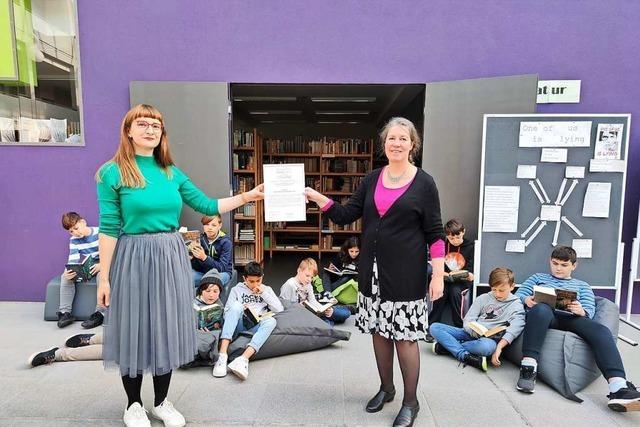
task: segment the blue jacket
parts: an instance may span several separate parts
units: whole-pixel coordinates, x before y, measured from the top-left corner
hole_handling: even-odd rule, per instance
[[[200,240],[200,244],[208,256],[202,261],[194,257],[191,260],[191,265],[194,270],[205,273],[214,268],[221,272],[232,274],[232,245],[231,241],[222,230],[220,230],[216,239],[210,245],[205,232],[201,233]]]

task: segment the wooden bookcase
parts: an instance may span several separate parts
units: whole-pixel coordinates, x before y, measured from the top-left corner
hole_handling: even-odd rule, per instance
[[[294,139],[264,139],[262,159],[263,163],[304,163],[306,186],[312,187],[339,202],[343,202],[351,196],[364,176],[373,169],[373,139],[343,138],[332,138],[328,137],[309,139],[298,137]],[[341,243],[351,236],[361,234],[361,221],[345,226],[338,226],[322,216],[318,207],[310,205],[307,210],[307,220],[303,223],[273,223],[265,224],[264,231],[265,250],[271,258],[275,252],[293,252],[304,253],[321,258],[323,254],[338,252]]]
[[[232,215],[233,225],[231,230],[234,248],[234,266],[243,266],[252,260],[263,262],[263,229],[264,225],[263,216],[263,201],[247,204],[235,210]],[[262,182],[262,140],[256,129],[248,130],[239,130],[234,130],[232,145],[232,187],[234,195],[250,190],[257,184]]]

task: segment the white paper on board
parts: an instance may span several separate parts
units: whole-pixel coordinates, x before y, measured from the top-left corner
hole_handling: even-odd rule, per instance
[[[525,244],[525,240],[507,240],[506,243],[505,252],[525,253],[525,248],[526,248]]]
[[[556,122],[523,122],[520,123],[519,142],[519,147],[590,147],[592,121]]]
[[[591,172],[612,172],[623,173],[625,170],[625,160],[599,159],[590,159],[589,170]]]
[[[561,206],[553,205],[541,205],[540,216],[541,221],[560,221],[561,217]]]
[[[594,155],[594,159],[620,159],[621,157],[622,137],[624,124],[608,124],[600,123],[597,128]]]
[[[611,182],[589,182],[584,199],[582,217],[609,218],[609,210],[611,190]]]
[[[584,178],[585,172],[585,167],[579,166],[566,166],[565,173],[565,177],[568,178]]]
[[[592,258],[592,239],[572,239],[572,247],[576,252],[578,258]]]
[[[263,164],[265,222],[294,221],[306,221],[306,206],[304,194],[305,183],[304,164]]]
[[[536,178],[536,174],[537,166],[535,165],[518,165],[517,172],[517,178],[528,179],[534,179]]]
[[[483,232],[516,232],[518,223],[519,198],[520,186],[485,186],[484,193],[484,198],[483,221],[482,228]]]
[[[568,149],[543,148],[542,150],[540,162],[564,163],[568,162],[567,161],[567,157]]]

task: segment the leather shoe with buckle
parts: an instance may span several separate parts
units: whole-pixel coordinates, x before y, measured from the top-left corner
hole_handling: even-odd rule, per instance
[[[403,405],[400,410],[394,421],[393,426],[396,427],[412,427],[420,408],[418,403],[414,406],[409,406]]]
[[[374,397],[370,399],[366,406],[366,411],[370,413],[378,412],[383,408],[384,404],[393,400],[395,396],[395,388],[390,392],[386,392],[381,389],[378,392]]]

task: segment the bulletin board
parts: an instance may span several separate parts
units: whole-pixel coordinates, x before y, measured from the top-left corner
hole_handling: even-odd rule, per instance
[[[534,273],[549,272],[549,257],[555,245],[574,246],[578,252],[578,268],[573,277],[586,281],[595,289],[620,289],[623,248],[621,240],[630,119],[629,114],[549,115],[504,115],[484,115],[478,238],[476,245],[476,287],[487,285],[490,271],[495,267],[506,266],[514,271],[517,283],[521,283]]]

